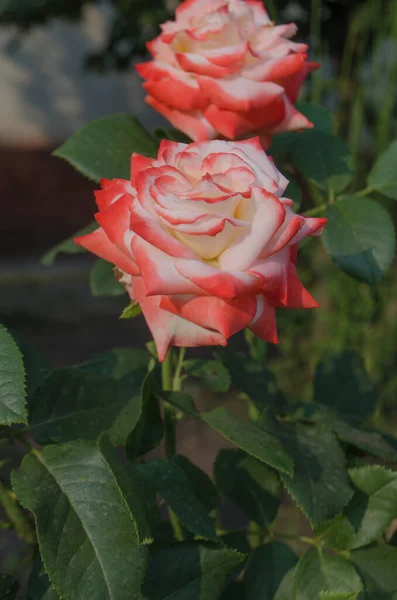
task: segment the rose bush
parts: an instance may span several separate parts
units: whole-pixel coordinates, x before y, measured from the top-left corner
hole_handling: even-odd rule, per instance
[[[138,72],[146,81],[143,86],[149,94],[146,101],[169,120],[173,125],[196,141],[222,137],[234,139],[256,133],[264,137],[264,142],[273,133],[308,128],[313,124],[293,106],[300,88],[307,74],[319,65],[306,60],[308,45],[291,41],[298,28],[293,23],[277,26],[271,21],[261,2],[254,0],[186,0],[176,10],[176,20],[163,23],[161,35],[147,45],[154,61],[137,65]]]
[[[132,300],[139,303],[155,340],[160,360],[164,360],[168,346],[226,345],[227,338],[247,326],[259,337],[271,342],[277,342],[275,307],[316,307],[317,303],[300,283],[296,270],[298,243],[307,236],[321,234],[326,218],[308,218],[293,213],[291,200],[282,196],[289,183],[262,150],[259,138],[239,142],[212,141],[187,144],[168,141],[161,142],[157,160],[133,154],[130,181],[119,179],[102,181],[102,190],[95,194],[99,210],[96,217],[100,227],[92,233],[75,239],[77,243],[116,266]]]

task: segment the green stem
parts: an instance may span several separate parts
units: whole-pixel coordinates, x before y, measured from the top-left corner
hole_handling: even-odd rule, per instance
[[[36,542],[36,538],[33,527],[19,504],[17,499],[12,491],[0,480],[0,505],[2,505],[7,516],[13,528],[20,537],[29,544],[33,544]]]
[[[254,521],[249,521],[250,541],[250,545],[253,550],[261,546],[263,543],[264,534],[260,525]],[[251,421],[257,422],[260,415],[260,411],[252,401],[248,399],[248,407],[249,417]]]
[[[365,188],[364,189],[354,193],[355,196],[360,197],[369,195],[373,190],[374,189],[370,186],[369,186]]]
[[[162,365],[162,385],[163,391],[171,391],[173,383],[173,351],[171,347],[167,353],[166,357]]]
[[[181,373],[185,356],[186,348],[182,347],[179,352],[178,361],[175,370],[174,376],[172,382],[172,389],[175,391],[180,391],[181,389]]]
[[[252,521],[249,524],[249,532],[248,534],[250,538],[250,545],[253,550],[254,550],[259,547],[263,544],[264,533],[262,531],[261,527],[256,523]]]
[[[162,364],[162,387],[164,391],[176,391],[175,384],[180,390],[180,373],[182,368],[184,353],[180,352],[175,373],[173,373],[173,350],[170,348],[167,353],[166,359]],[[165,450],[166,456],[173,456],[176,452],[176,412],[173,406],[166,402],[164,403],[164,422]],[[175,538],[181,542],[184,538],[183,528],[177,516],[172,509],[168,507],[169,518],[174,532]]]

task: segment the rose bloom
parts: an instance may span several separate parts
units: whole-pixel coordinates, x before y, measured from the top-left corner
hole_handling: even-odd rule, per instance
[[[296,270],[298,243],[305,237],[320,234],[326,221],[322,218],[307,218],[293,213],[291,200],[282,196],[289,183],[262,150],[259,138],[237,142],[213,141],[185,144],[162,140],[157,159],[132,154],[131,181],[119,179],[101,181],[102,189],[95,194],[99,212],[95,215],[100,227],[92,233],[76,239],[77,243],[116,266],[118,278],[125,286],[132,300],[139,303],[156,343],[159,359],[164,360],[169,346],[227,345],[227,338],[246,327],[262,339],[277,343],[275,307],[306,308],[316,307],[317,303],[300,283]]]
[[[169,120],[173,125],[197,142],[218,137],[237,139],[255,133],[261,135],[264,146],[268,145],[272,133],[304,129],[313,126],[308,119],[294,108],[299,90],[307,74],[319,65],[307,61],[307,45],[291,41],[298,28],[293,24],[274,26],[260,0],[186,0],[176,10],[176,19],[162,24],[162,34],[147,45],[154,60],[137,65],[137,70],[146,81],[143,86],[149,94],[146,101]]]

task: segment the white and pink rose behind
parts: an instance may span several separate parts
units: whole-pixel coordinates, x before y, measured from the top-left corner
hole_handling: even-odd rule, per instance
[[[313,125],[294,106],[299,90],[307,75],[320,65],[307,60],[308,45],[291,41],[297,30],[296,24],[276,25],[270,20],[261,0],[187,0],[176,8],[176,19],[162,24],[162,33],[147,45],[154,60],[137,65],[137,70],[146,81],[143,85],[148,93],[146,101],[195,142],[216,138],[237,139],[260,134],[263,147],[267,147],[273,133],[305,129]]]
[[[116,266],[119,271],[119,279],[125,286],[132,300],[139,303],[155,341],[159,357],[163,361],[170,346],[225,345],[230,336],[246,327],[262,339],[277,343],[275,308],[279,307],[308,308],[317,306],[316,302],[302,285],[295,270],[299,242],[308,236],[321,235],[326,219],[304,217],[293,212],[291,200],[283,196],[288,182],[263,151],[260,140],[256,138],[239,142],[215,140],[185,144],[162,140],[157,158],[149,158],[136,154],[132,156],[130,180],[103,180],[96,196],[99,212],[95,215],[100,227],[92,233],[76,239],[77,243]]]

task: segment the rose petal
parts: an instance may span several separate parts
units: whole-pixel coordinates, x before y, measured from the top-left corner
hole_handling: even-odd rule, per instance
[[[94,192],[96,203],[100,211],[105,209],[109,207],[112,203],[118,200],[123,195],[127,192],[129,186],[130,190],[131,189],[127,180],[120,179],[116,179],[112,180],[101,179],[100,184],[102,189]]]
[[[248,328],[258,337],[268,342],[276,344],[278,343],[278,338],[276,321],[275,308],[271,306],[263,295],[259,295],[256,297],[257,301],[257,310],[255,315]]]
[[[182,81],[174,79],[163,79],[159,81],[146,81],[143,85],[144,89],[155,99],[159,102],[164,103],[171,108],[182,111],[189,111],[203,109],[208,105],[208,101],[206,97],[200,90],[185,84]]]
[[[165,309],[205,328],[219,331],[226,339],[241,330],[251,322],[255,315],[256,311],[256,301],[255,296],[240,296],[231,300],[225,300],[211,296],[206,297],[188,296],[163,296],[161,301],[160,306]]]
[[[99,228],[91,233],[74,239],[75,243],[85,248],[99,257],[115,265],[120,269],[128,274],[135,275],[139,274],[139,269],[131,255],[128,257],[122,252],[111,242],[102,228]]]
[[[298,277],[295,265],[291,261],[288,266],[287,283],[285,293],[280,302],[280,306],[288,308],[318,308],[319,306],[318,302],[314,299],[301,282]]]
[[[256,203],[256,207],[252,216],[244,213],[238,216],[243,220],[252,221],[250,229],[244,234],[233,244],[226,249],[219,258],[219,262],[221,267],[228,270],[239,271],[243,271],[250,268],[272,237],[281,226],[285,218],[285,208],[274,195],[259,187],[253,186],[252,189],[253,194],[252,197]]]
[[[219,269],[203,262],[186,261],[177,259],[174,262],[175,266],[180,274],[189,279],[208,294],[216,296],[220,298],[231,299],[239,295],[246,295],[260,293],[262,284],[260,279],[254,275],[242,272],[230,272]]]
[[[270,59],[260,59],[251,66],[242,69],[241,75],[249,79],[260,82],[269,81],[279,81],[297,74],[302,68],[307,56],[305,53],[293,53],[281,57]]]
[[[169,347],[171,346],[196,347],[212,345],[226,346],[226,339],[219,333],[215,331],[205,329],[166,310],[160,308],[161,296],[147,296],[147,291],[144,283],[141,277],[135,277],[133,284],[134,295],[141,308],[155,342],[160,362],[164,361]]]
[[[146,286],[148,295],[175,294],[188,294],[193,293],[197,295],[203,295],[204,293],[202,289],[194,284],[190,279],[183,276],[175,266],[175,261],[168,255],[145,241],[136,235],[132,241],[132,246],[135,258]],[[195,264],[197,261],[189,261]]]
[[[95,218],[99,224],[104,230],[110,241],[124,254],[129,257],[133,256],[130,244],[132,233],[130,229],[130,208],[134,197],[129,194],[125,194],[119,199],[110,205],[107,209],[95,214]]]
[[[134,152],[131,157],[131,183],[134,187],[136,184],[136,178],[139,173],[151,167],[155,159],[140,155]]]
[[[171,122],[173,126],[182,131],[192,139],[196,141],[205,141],[216,136],[216,131],[212,126],[205,118],[201,112],[197,111],[191,111],[183,112],[172,108],[150,96],[145,99],[146,102]]]
[[[207,105],[211,103],[222,109],[247,112],[257,108],[264,108],[276,98],[284,93],[284,89],[280,86],[271,82],[262,83],[246,79],[243,77],[235,77],[231,79],[217,80],[204,76],[198,76],[197,80],[203,95],[209,99]],[[201,108],[205,108],[204,104]]]
[[[155,248],[160,250],[170,256],[193,259],[198,258],[196,253],[174,238],[165,227],[149,213],[140,203],[137,199],[134,199],[131,208],[131,212],[130,229],[141,238],[150,244]]]
[[[218,66],[212,63],[201,54],[185,53],[176,52],[176,58],[181,68],[185,71],[202,75],[207,75],[213,77],[227,77],[230,73],[230,68]]]

